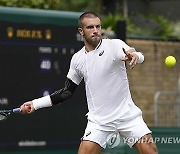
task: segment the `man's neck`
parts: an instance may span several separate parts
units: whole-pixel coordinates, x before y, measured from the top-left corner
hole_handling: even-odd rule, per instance
[[[86,42],[84,42],[86,51],[89,52],[90,52],[94,50],[95,50],[95,49],[99,43],[100,41],[96,44],[90,44]]]

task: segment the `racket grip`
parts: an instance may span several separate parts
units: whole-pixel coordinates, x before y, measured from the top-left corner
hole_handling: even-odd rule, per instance
[[[19,113],[20,112],[20,108],[16,108],[14,109],[13,110],[14,113]]]

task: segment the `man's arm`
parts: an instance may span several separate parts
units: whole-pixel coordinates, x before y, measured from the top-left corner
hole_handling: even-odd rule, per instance
[[[26,102],[22,105],[21,105],[20,109],[21,107],[21,113],[24,114],[28,114],[34,112],[36,110],[41,109],[39,108],[49,107],[53,105],[59,104],[60,103],[70,98],[73,94],[78,85],[76,84],[71,80],[67,78],[65,82],[65,87],[57,91],[56,91],[50,95],[46,96]]]
[[[137,63],[142,63],[144,60],[144,56],[141,52],[137,52],[135,49],[131,49],[127,51],[126,52],[124,48],[122,48],[124,53],[125,53],[126,56],[123,58],[120,59],[123,61],[130,61],[129,66],[130,64],[130,69],[133,69]]]

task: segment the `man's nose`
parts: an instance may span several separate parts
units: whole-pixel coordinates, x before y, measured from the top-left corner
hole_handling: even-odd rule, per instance
[[[98,31],[96,27],[95,28],[94,26],[93,33],[97,33]]]

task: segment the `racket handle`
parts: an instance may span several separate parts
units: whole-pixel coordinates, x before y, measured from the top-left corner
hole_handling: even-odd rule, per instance
[[[16,108],[14,109],[13,110],[14,113],[19,113],[20,112],[20,108]]]

